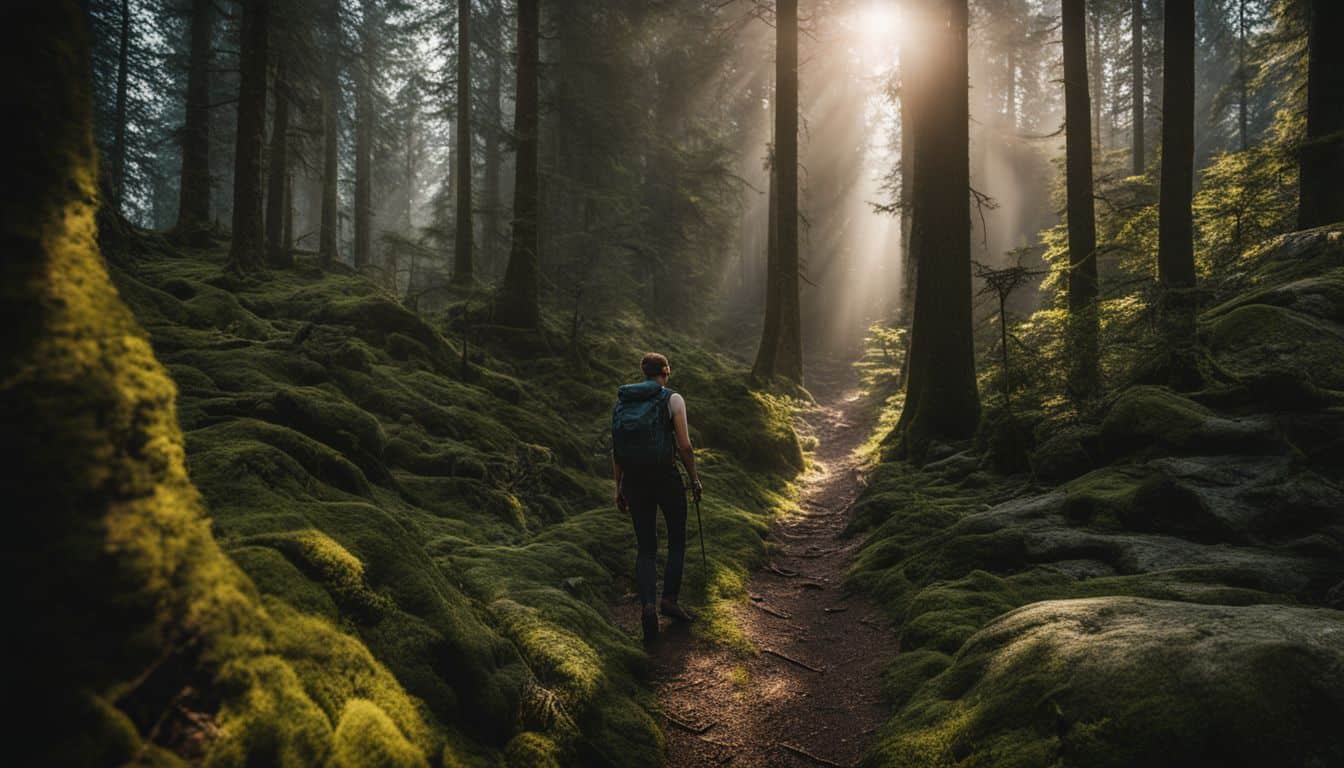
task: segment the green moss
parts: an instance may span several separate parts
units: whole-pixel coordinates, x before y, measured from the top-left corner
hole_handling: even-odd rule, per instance
[[[555,744],[544,736],[534,732],[522,732],[513,737],[505,747],[505,761],[510,768],[560,768],[559,751]]]
[[[350,699],[342,710],[335,730],[333,750],[330,760],[330,765],[342,768],[355,768],[359,766],[372,766],[380,768],[412,768],[418,766],[428,766],[425,756],[408,741],[395,724],[375,703],[362,699]]]
[[[1281,307],[1264,304],[1247,304],[1225,312],[1213,320],[1208,331],[1208,341],[1212,355],[1223,369],[1240,378],[1262,377],[1278,373],[1285,373],[1311,382],[1320,387],[1344,390],[1344,333],[1337,324]]]
[[[1111,456],[1119,456],[1136,449],[1153,445],[1175,448],[1188,446],[1196,440],[1200,429],[1213,415],[1208,409],[1164,387],[1154,386],[1136,386],[1124,390],[1111,406],[1101,425],[1101,441],[1104,451]]]

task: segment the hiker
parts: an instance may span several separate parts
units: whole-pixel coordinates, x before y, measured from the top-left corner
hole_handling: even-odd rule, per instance
[[[678,621],[690,622],[694,618],[677,604],[686,545],[687,505],[681,475],[674,462],[679,455],[686,469],[695,501],[699,503],[702,492],[689,436],[686,407],[683,397],[666,387],[671,371],[667,357],[649,352],[640,363],[646,381],[620,387],[612,419],[615,502],[622,512],[630,512],[638,546],[635,575],[642,612],[641,620],[645,641],[653,641],[658,635],[658,613]],[[657,508],[662,510],[668,533],[668,548],[661,603],[655,608],[656,582]]]

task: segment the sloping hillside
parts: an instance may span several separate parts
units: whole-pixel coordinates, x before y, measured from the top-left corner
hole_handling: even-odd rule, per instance
[[[604,605],[622,594],[634,552],[628,522],[611,504],[604,426],[614,386],[635,375],[642,345],[668,352],[690,403],[706,479],[705,530],[712,566],[709,583],[688,568],[688,597],[710,604],[738,594],[744,570],[763,553],[760,534],[803,461],[785,404],[747,390],[743,372],[728,361],[629,323],[594,330],[595,344],[578,356],[550,334],[519,337],[473,317],[469,365],[434,325],[398,304],[365,278],[306,269],[239,278],[224,272],[222,251],[180,253],[151,242],[113,276],[176,383],[190,476],[204,497],[215,538],[257,587],[268,610],[286,619],[273,647],[297,677],[286,702],[231,697],[228,667],[212,682],[224,690],[173,697],[167,713],[132,713],[135,721],[158,717],[172,725],[157,730],[226,763],[278,759],[283,755],[364,765],[380,754],[387,764],[517,764],[649,765],[660,761],[661,737],[635,680],[645,661],[635,641],[611,624]],[[277,714],[293,707],[316,713],[310,722]]]
[[[1099,422],[1042,427],[1030,459],[1034,476],[1002,477],[965,446],[944,446],[922,470],[895,461],[878,464],[856,510],[854,529],[872,531],[850,580],[880,597],[899,623],[902,652],[887,672],[887,692],[896,710],[866,762],[882,766],[1333,765],[1344,761],[1344,568],[1344,274],[1344,230],[1328,228],[1286,235],[1252,254],[1241,294],[1201,314],[1205,389],[1183,395],[1161,386],[1137,384],[1115,393]]]

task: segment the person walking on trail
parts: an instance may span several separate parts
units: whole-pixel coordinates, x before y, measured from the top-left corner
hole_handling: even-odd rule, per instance
[[[679,455],[688,475],[695,501],[699,503],[702,491],[688,430],[687,412],[684,398],[666,386],[672,371],[666,356],[649,352],[640,363],[646,381],[620,387],[612,417],[613,471],[616,486],[615,502],[620,510],[631,515],[637,543],[635,578],[642,608],[641,623],[646,643],[658,636],[658,613],[678,621],[692,622],[693,617],[677,604],[686,546],[687,505],[682,479],[675,462]],[[655,606],[656,589],[657,511],[661,507],[668,534],[668,546],[661,601]]]

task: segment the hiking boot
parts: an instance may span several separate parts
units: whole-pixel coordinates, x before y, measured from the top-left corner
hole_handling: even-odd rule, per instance
[[[686,622],[690,622],[694,621],[694,616],[679,606],[675,598],[663,598],[660,605],[660,610],[661,614],[677,621]]]
[[[652,604],[643,606],[641,622],[642,622],[643,638],[646,644],[652,643],[657,640],[659,632],[659,625],[658,614],[655,608]]]

